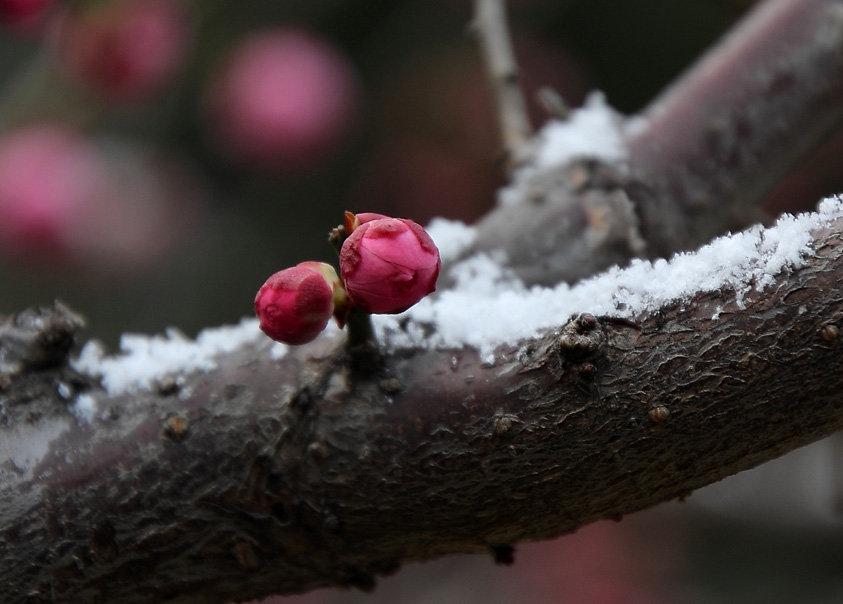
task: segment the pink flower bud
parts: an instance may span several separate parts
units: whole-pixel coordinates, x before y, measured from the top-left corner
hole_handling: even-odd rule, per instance
[[[255,299],[255,311],[260,320],[260,327],[270,338],[283,343],[296,345],[306,343],[314,339],[326,326],[337,306],[341,306],[345,295],[336,272],[330,265],[319,262],[308,261],[275,273],[265,282],[258,292]]]
[[[353,305],[367,312],[390,314],[402,312],[435,290],[440,264],[439,252],[429,235],[416,223],[408,219],[382,218],[363,222],[355,229],[343,244],[340,256],[341,271],[348,295]]]
[[[62,60],[73,75],[103,96],[113,101],[130,102],[146,100],[171,80],[182,63],[186,53],[189,34],[188,18],[183,5],[176,0],[122,0],[117,2],[94,7],[79,15],[71,14],[63,25],[60,50]]]

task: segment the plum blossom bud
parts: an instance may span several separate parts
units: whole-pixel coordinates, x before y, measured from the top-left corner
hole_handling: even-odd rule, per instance
[[[306,343],[314,339],[326,326],[330,318],[340,307],[344,306],[345,294],[335,270],[330,265],[320,262],[308,261],[275,273],[260,288],[255,299],[255,310],[260,322],[260,327],[270,338],[283,343],[296,345]]]
[[[358,225],[369,222],[379,219],[386,219],[391,218],[385,215],[377,213],[367,212],[359,213],[355,215]]]
[[[361,214],[363,218],[343,244],[340,255],[341,272],[349,298],[354,306],[367,312],[390,314],[402,312],[435,290],[440,264],[439,252],[429,235],[416,223],[408,219],[380,218],[364,221],[371,215]]]
[[[356,214],[349,211],[344,212],[344,221],[343,225],[345,229],[346,235],[350,235],[357,227],[364,223],[379,219],[385,219],[390,217],[381,214],[368,212]]]

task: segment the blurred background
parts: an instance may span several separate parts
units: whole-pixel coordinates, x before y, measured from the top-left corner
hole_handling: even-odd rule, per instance
[[[471,0],[248,0],[240,3],[217,0],[0,0],[0,315],[60,298],[89,318],[89,335],[114,346],[122,331],[158,332],[172,324],[192,335],[203,326],[233,322],[250,313],[254,292],[270,273],[306,258],[333,260],[325,235],[346,209],[394,214],[426,222],[435,215],[472,221],[490,208],[504,176],[492,99],[469,29]],[[674,503],[615,522],[598,523],[557,541],[519,546],[514,567],[497,567],[486,556],[467,556],[408,567],[369,594],[323,590],[285,602],[834,602],[843,601],[843,523],[841,517],[840,445],[825,441]],[[590,90],[603,89],[612,105],[626,114],[640,109],[754,4],[746,0],[636,0],[513,0],[509,3],[513,39],[534,126],[549,118],[536,93],[546,86],[576,107]],[[766,203],[770,213],[807,208],[822,195],[843,189],[843,136],[837,136],[783,182]]]

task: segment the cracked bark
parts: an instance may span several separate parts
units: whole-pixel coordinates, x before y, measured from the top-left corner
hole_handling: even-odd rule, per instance
[[[395,570],[402,563],[457,552],[475,552],[526,539],[549,538],[600,518],[614,518],[675,497],[786,452],[843,427],[843,358],[836,326],[842,320],[843,219],[818,236],[817,257],[767,292],[751,294],[739,310],[731,293],[701,295],[690,304],[640,318],[637,327],[584,316],[541,338],[499,350],[495,366],[484,366],[474,350],[422,351],[392,356],[375,375],[350,372],[341,340],[321,340],[274,362],[265,350],[243,349],[231,355],[217,372],[189,377],[178,396],[153,393],[109,399],[97,393],[108,417],[92,426],[71,421],[56,391],[59,382],[89,387],[63,366],[27,373],[5,391],[5,424],[16,429],[18,438],[41,438],[57,422],[65,429],[31,471],[4,469],[0,574],[7,600],[157,601],[170,598],[220,602],[331,585],[372,587],[375,576]]]
[[[27,315],[0,328],[0,447],[7,461],[0,469],[0,577],[5,601],[223,601],[302,591],[329,584],[372,588],[376,576],[395,571],[401,564],[454,552],[505,551],[508,543],[555,536],[599,518],[616,517],[673,498],[843,428],[839,331],[843,308],[839,286],[843,272],[842,222],[818,235],[818,256],[765,292],[751,294],[744,309],[736,308],[731,292],[699,296],[689,305],[638,318],[638,327],[581,317],[538,339],[499,350],[496,366],[484,366],[472,350],[416,351],[389,356],[374,374],[350,368],[342,341],[322,339],[275,362],[265,350],[242,349],[221,359],[217,371],[162,385],[158,392],[111,398],[66,366],[64,352],[79,322],[63,309]],[[840,66],[838,53],[829,53],[808,84],[782,90],[789,103],[770,103],[762,85],[734,97],[732,88],[712,86],[712,99],[723,93],[733,115],[750,113],[777,119],[777,133],[791,148],[774,147],[755,128],[736,139],[755,160],[698,169],[706,131],[704,116],[694,115],[678,129],[670,120],[651,120],[655,140],[688,140],[672,163],[661,163],[633,147],[631,176],[608,166],[583,163],[537,177],[535,207],[497,211],[483,223],[478,248],[505,247],[522,275],[534,282],[581,276],[634,254],[629,221],[607,222],[601,208],[633,208],[649,250],[694,246],[695,237],[725,229],[733,218],[711,201],[736,198],[748,207],[757,201],[764,184],[782,173],[785,158],[816,145],[817,132],[840,118],[816,99],[830,99]],[[706,224],[683,239],[665,234],[688,211],[683,202],[671,211],[676,182],[711,193],[694,218]],[[79,392],[93,393],[107,413],[92,425],[78,423],[68,412],[68,398]],[[771,5],[789,8],[789,25],[839,10],[838,2],[776,0]],[[498,226],[508,221],[511,232],[525,234],[535,219],[549,235],[547,244],[504,233]],[[560,250],[535,271],[535,244],[555,250]],[[806,47],[827,44],[806,34],[798,56],[813,56]],[[693,90],[694,72],[669,95]],[[763,71],[766,52],[746,59]],[[742,121],[729,119],[722,134]]]

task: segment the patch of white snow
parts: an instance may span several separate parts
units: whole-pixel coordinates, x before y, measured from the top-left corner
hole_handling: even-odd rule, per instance
[[[583,106],[573,111],[566,120],[551,120],[538,132],[534,167],[540,169],[548,168],[564,164],[576,158],[598,158],[610,162],[623,161],[627,155],[623,139],[623,118],[608,105],[602,92],[596,91],[590,94]]]
[[[679,253],[669,260],[633,260],[627,268],[614,267],[603,273],[571,286],[565,283],[552,287],[526,287],[488,256],[477,255],[462,262],[454,268],[456,287],[422,301],[401,315],[374,315],[375,329],[382,341],[392,348],[424,347],[439,348],[474,347],[485,357],[499,345],[538,335],[541,331],[561,324],[571,315],[580,312],[626,318],[657,312],[667,304],[690,301],[696,294],[726,289],[734,291],[737,305],[743,307],[746,293],[768,287],[782,273],[802,266],[805,258],[813,254],[811,231],[843,216],[843,204],[838,197],[821,202],[819,212],[782,216],[774,227],[767,229],[758,226],[719,238],[694,252]]]
[[[424,228],[431,237],[439,250],[441,259],[443,263],[456,259],[465,249],[472,245],[476,237],[476,229],[459,221],[436,217]]]
[[[135,334],[127,334],[121,337],[119,355],[106,356],[102,345],[97,342],[88,342],[72,365],[83,373],[101,378],[103,386],[111,395],[153,387],[157,381],[166,376],[193,371],[210,371],[216,367],[215,357],[222,353],[231,352],[242,346],[252,343],[266,344],[267,338],[261,333],[257,319],[247,318],[237,324],[202,330],[194,341],[174,329],[170,329],[163,335],[146,336]],[[273,359],[281,359],[287,351],[283,344],[274,344],[268,348]]]
[[[533,158],[531,162],[517,170],[510,185],[500,190],[498,194],[499,201],[504,204],[513,204],[521,202],[527,196],[530,182],[537,173],[581,158],[600,159],[607,162],[621,163],[627,159],[627,152],[624,140],[625,121],[622,115],[613,110],[607,103],[602,92],[596,91],[590,94],[582,107],[573,110],[565,120],[550,120],[536,135],[533,142]]]
[[[84,393],[78,395],[70,408],[71,413],[75,416],[80,423],[87,423],[89,424],[93,422],[97,409],[97,401],[93,396]]]
[[[843,216],[843,201],[835,197],[821,202],[818,212],[782,216],[774,227],[767,229],[758,226],[719,238],[694,252],[681,253],[668,260],[633,260],[627,268],[615,267],[572,286],[563,283],[553,287],[527,287],[502,266],[502,258],[480,253],[460,262],[452,271],[456,286],[424,300],[400,315],[374,315],[375,333],[388,348],[476,348],[485,359],[492,359],[495,347],[538,335],[541,331],[561,325],[572,315],[581,312],[633,319],[641,315],[656,313],[669,304],[689,301],[698,293],[733,290],[738,307],[744,304],[746,293],[770,286],[780,274],[800,267],[813,252],[813,230]],[[110,395],[152,387],[165,376],[192,371],[210,371],[216,367],[216,356],[249,344],[263,347],[275,360],[283,357],[288,347],[271,343],[260,331],[256,319],[244,319],[237,325],[204,330],[194,342],[175,330],[156,336],[125,335],[121,340],[119,355],[106,356],[100,343],[86,344],[73,366],[83,373],[99,377]],[[473,238],[473,230],[443,222],[433,229],[445,249],[448,231],[465,245]],[[74,406],[82,417],[93,416],[97,404],[78,396]],[[339,331],[331,324],[325,332],[332,337]],[[719,316],[723,309],[718,308],[712,318]]]

